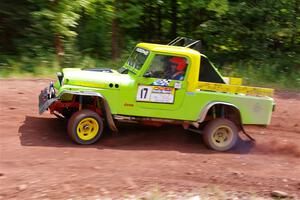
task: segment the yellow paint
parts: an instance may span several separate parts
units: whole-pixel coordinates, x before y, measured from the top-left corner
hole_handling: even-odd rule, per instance
[[[236,85],[232,85],[216,83],[204,82],[198,82],[198,89],[208,91],[213,91],[230,93],[237,94],[241,94],[257,96],[267,96],[272,97],[275,90],[267,88],[253,87]]]
[[[229,77],[230,80],[230,84],[233,85],[242,85],[242,78],[233,77]]]
[[[200,63],[200,52],[199,54],[191,55],[190,56],[193,61],[191,64],[187,77],[187,92],[194,92],[197,88],[199,76],[198,75],[200,70],[199,65],[201,68]],[[196,73],[196,77],[195,75]]]
[[[77,126],[77,134],[79,138],[79,139],[87,141],[92,139],[96,137],[99,130],[99,123],[93,118],[85,118],[81,120]]]
[[[101,88],[109,88],[107,83],[106,85],[103,83],[99,83],[93,82],[89,81],[91,82],[85,81],[77,81],[71,84],[74,85],[82,86],[86,87]]]
[[[178,46],[173,46],[157,44],[149,43],[140,43],[136,46],[139,47],[144,48],[150,50],[150,51],[159,52],[165,52],[167,53],[177,55],[175,54],[192,55],[199,55],[201,54],[197,51],[189,48]]]
[[[223,77],[223,79],[228,80],[228,84],[233,85],[242,85],[242,78],[232,77]]]

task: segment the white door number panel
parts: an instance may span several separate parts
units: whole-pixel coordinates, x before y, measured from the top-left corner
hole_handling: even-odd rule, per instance
[[[138,101],[150,101],[150,95],[152,91],[153,86],[140,86],[139,85],[137,94],[136,99]]]
[[[174,103],[174,100],[175,88],[158,86],[148,86],[140,85],[138,88],[138,90],[136,98],[137,101],[149,102],[164,103]]]

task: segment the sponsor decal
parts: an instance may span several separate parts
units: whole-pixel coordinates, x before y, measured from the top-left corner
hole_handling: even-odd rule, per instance
[[[126,103],[124,103],[124,107],[134,107],[134,104]]]
[[[180,89],[182,87],[181,82],[175,82],[174,87],[176,89]]]
[[[146,102],[167,103],[174,103],[174,100],[175,88],[159,86],[148,86],[140,85],[138,88],[138,90],[136,98],[137,101]]]
[[[150,52],[146,50],[141,48],[136,48],[136,51],[143,54],[147,56],[149,53]]]
[[[151,85],[160,86],[169,86],[169,85],[171,81],[172,80],[164,79],[157,79],[156,81],[151,84]]]
[[[186,95],[192,96],[196,94],[193,92],[186,92]]]

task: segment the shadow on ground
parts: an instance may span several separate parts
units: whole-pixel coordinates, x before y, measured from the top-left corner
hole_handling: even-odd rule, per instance
[[[100,141],[95,144],[83,146],[73,143],[66,133],[67,122],[56,118],[43,118],[28,116],[27,115],[22,126],[19,129],[21,146],[67,147],[80,148],[116,149],[129,150],[151,150],[172,151],[176,151],[188,153],[200,153],[211,154],[216,152],[207,149],[204,145],[202,141],[201,135],[183,130],[181,126],[174,126],[168,125],[161,127],[154,127],[131,124],[119,124],[119,133],[111,133],[107,130],[105,130]],[[253,143],[247,140],[240,140],[237,146],[228,153],[246,154],[250,152],[254,145]]]

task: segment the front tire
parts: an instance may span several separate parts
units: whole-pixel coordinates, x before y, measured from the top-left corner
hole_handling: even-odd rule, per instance
[[[84,109],[84,110],[77,111],[77,112],[72,115],[68,122],[68,134],[74,142],[78,143],[79,144],[92,144],[98,141],[102,134],[103,130],[103,122],[101,118],[96,112],[89,110]]]
[[[218,151],[225,151],[229,150],[236,145],[236,144],[238,140],[238,129],[236,125],[231,121],[227,119],[222,118],[218,118],[211,121],[204,127],[203,134],[203,138],[204,142],[208,148]]]

